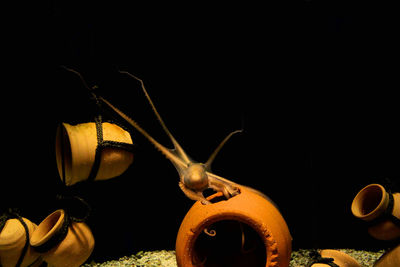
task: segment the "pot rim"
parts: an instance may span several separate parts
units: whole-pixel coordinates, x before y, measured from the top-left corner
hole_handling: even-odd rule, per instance
[[[263,251],[264,249],[266,260],[266,265],[270,261],[278,256],[277,246],[274,238],[268,230],[265,225],[256,222],[255,220],[243,213],[227,212],[223,212],[210,217],[209,216],[208,220],[200,224],[195,229],[191,229],[193,236],[187,240],[188,242],[188,247],[192,248],[188,252],[188,257],[193,258],[195,251],[195,245],[198,238],[203,232],[208,227],[218,222],[227,221],[234,221],[246,224],[248,226],[255,231],[260,239],[261,239],[264,246]]]
[[[55,211],[49,215],[38,225],[36,229],[33,233],[30,239],[30,244],[33,246],[39,246],[45,243],[46,242],[61,228],[65,218],[65,211],[61,209]]]
[[[385,211],[388,203],[388,196],[387,192],[383,186],[379,184],[369,184],[360,190],[354,198],[351,206],[351,210],[354,216],[361,219],[368,220],[372,220],[380,215],[380,213]],[[374,208],[366,213],[362,211],[362,202],[366,197],[367,194],[371,194],[371,190],[378,190],[381,195],[379,202]]]
[[[253,218],[252,213],[242,209],[243,210],[222,210],[215,214],[206,215],[207,219],[199,221],[193,228],[190,228],[190,234],[186,237],[186,243],[181,245],[186,248],[191,248],[187,253],[186,258],[191,259],[194,255],[194,246],[200,234],[208,227],[217,222],[231,220],[244,223],[254,230],[262,240],[266,257],[266,264],[271,267],[273,266],[277,266],[280,257],[278,250],[278,245],[276,240],[272,233],[271,229],[268,228],[268,225],[257,219],[259,218]],[[223,196],[222,192],[217,192],[206,199],[211,200]],[[232,197],[230,200],[223,200],[209,205],[218,205],[223,203],[226,201],[231,201],[236,197]]]
[[[58,126],[56,136],[56,147],[55,147],[57,166],[60,178],[65,181],[66,185],[70,183],[72,170],[73,166],[73,150],[72,152],[73,147],[71,143],[71,133],[70,133],[72,125],[63,122]],[[64,163],[64,174],[62,172],[63,165]]]

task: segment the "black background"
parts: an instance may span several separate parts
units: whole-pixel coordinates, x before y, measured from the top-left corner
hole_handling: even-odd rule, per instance
[[[170,146],[136,81],[118,73],[118,69],[128,71],[142,78],[160,113],[176,138],[193,159],[204,162],[213,150],[230,131],[243,128],[245,132],[232,138],[220,153],[212,167],[216,174],[263,191],[278,204],[292,234],[294,248],[327,247],[382,248],[386,245],[369,237],[364,226],[350,214],[350,204],[357,191],[371,182],[380,182],[382,178],[399,179],[398,76],[397,22],[390,6],[342,1],[299,1],[294,4],[221,4],[209,3],[145,5],[138,2],[120,3],[53,1],[45,5],[19,7],[4,25],[3,48],[2,127],[2,207],[20,207],[24,216],[38,223],[57,207],[55,195],[64,191],[56,169],[54,147],[56,127],[61,122],[82,123],[93,119],[95,108],[84,86],[77,76],[59,67],[64,65],[80,72],[89,86],[98,85],[97,92],[131,116],[163,144]],[[138,133],[133,130],[132,135],[136,146],[135,161],[126,173],[117,178],[88,186],[79,185],[69,190],[87,199],[93,209],[89,224],[96,238],[96,247],[92,257],[97,260],[116,258],[140,250],[173,249],[180,222],[192,204],[179,189],[177,173],[173,166]]]

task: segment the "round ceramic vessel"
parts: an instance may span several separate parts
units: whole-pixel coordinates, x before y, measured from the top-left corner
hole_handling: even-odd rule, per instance
[[[53,267],[77,267],[83,264],[90,256],[94,248],[94,238],[90,229],[84,222],[70,222],[65,238],[54,244],[47,250],[42,253],[43,260]],[[35,248],[39,251],[50,242],[54,242],[54,236],[58,235],[64,226],[65,214],[64,210],[56,210],[42,221],[32,235],[30,242],[31,246]]]
[[[0,233],[0,266],[5,267],[15,267],[19,259],[26,242],[26,233],[25,229],[21,223],[18,219],[10,219],[5,223],[4,227]],[[22,267],[31,266],[38,266],[41,262],[40,254],[36,252],[29,246],[26,252],[23,260],[20,266]],[[31,236],[37,226],[26,218],[23,218],[23,220],[27,226],[28,230],[29,236]]]
[[[367,222],[379,220],[379,221],[368,228],[369,234],[373,237],[380,240],[392,240],[400,238],[400,227],[394,223],[391,219],[386,216],[386,212],[390,202],[390,198],[389,194],[382,185],[376,184],[370,184],[360,190],[353,200],[351,207],[351,210],[354,216]],[[400,220],[400,193],[393,193],[393,209],[391,215]]]
[[[95,161],[96,151],[98,144],[96,125],[94,122],[74,125],[63,123],[57,128],[56,147],[56,157],[58,170],[61,178],[65,180],[65,184],[69,186],[81,181],[88,179]],[[133,153],[120,148],[107,147],[102,150],[99,168],[96,175],[95,180],[106,180],[121,175],[130,165],[133,161]],[[102,123],[103,140],[123,143],[128,144],[132,144],[132,140],[130,134],[117,125],[109,123]],[[64,164],[64,174],[63,171],[63,162]]]
[[[374,267],[389,267],[400,266],[400,244],[390,250],[387,251],[374,265]]]
[[[250,267],[254,266],[283,267],[289,266],[292,239],[285,221],[275,205],[254,191],[240,187],[240,193],[226,201],[221,193],[216,193],[208,198],[213,204],[203,205],[200,201],[196,202],[188,212],[183,220],[178,233],[176,243],[176,253],[177,263],[179,267],[210,266],[245,266]]]

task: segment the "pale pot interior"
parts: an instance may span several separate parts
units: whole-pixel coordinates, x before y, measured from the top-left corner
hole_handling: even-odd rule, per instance
[[[49,240],[53,235],[61,226],[64,220],[64,218],[65,214],[63,210],[57,210],[44,219],[38,226],[31,236],[30,243],[33,246],[37,246],[41,245]]]

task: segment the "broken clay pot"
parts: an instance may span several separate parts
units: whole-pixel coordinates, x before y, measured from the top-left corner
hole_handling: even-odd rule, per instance
[[[42,254],[43,260],[53,267],[77,267],[83,264],[90,256],[94,248],[94,238],[90,229],[84,222],[76,222],[71,220],[64,210],[59,209],[52,213],[41,222],[33,233],[30,242],[31,245],[34,249]]]
[[[374,267],[389,267],[400,266],[400,244],[395,247],[389,250],[383,255],[381,257],[376,263],[375,261]]]
[[[258,193],[240,186],[240,194],[226,200],[221,192],[215,194],[207,198],[212,204],[205,205],[198,201],[190,209],[183,220],[178,233],[176,243],[176,258],[179,267],[210,266],[253,266],[284,267],[289,266],[292,239],[285,221],[276,206]]]
[[[365,221],[370,224],[368,231],[371,236],[380,240],[392,240],[400,238],[400,227],[398,223],[400,220],[400,193],[396,193],[392,194],[386,191],[382,185],[378,184],[370,184],[360,190],[353,200],[351,207],[351,210],[354,216]]]
[[[0,233],[0,266],[5,267],[15,267],[26,244],[27,237],[25,229],[21,222],[18,219],[14,218],[6,220],[4,227]],[[32,249],[28,243],[28,246],[20,266],[22,267],[31,266],[39,266],[42,262],[41,258],[39,253]],[[29,236],[31,236],[37,226],[32,222],[26,218],[22,218],[26,225],[28,230]]]
[[[123,148],[133,144],[129,133],[117,125],[105,122],[98,124],[91,122],[74,125],[63,123],[57,128],[56,147],[56,157],[58,170],[61,178],[67,186],[69,186],[81,181],[87,180],[91,174],[94,180],[104,180],[119,176],[128,168],[133,161],[133,153]],[[101,153],[97,168],[96,173],[93,173],[93,168],[96,164],[96,153]],[[99,145],[99,132],[101,132],[101,142],[105,144],[101,151],[97,149]],[[96,128],[101,127],[101,129]]]
[[[361,267],[361,266],[354,258],[347,254],[343,252],[336,250],[329,249],[325,249],[320,251],[319,252],[322,258],[329,258],[333,259],[333,263],[340,267]],[[329,267],[330,265],[326,263],[315,263],[310,266],[312,267]]]

